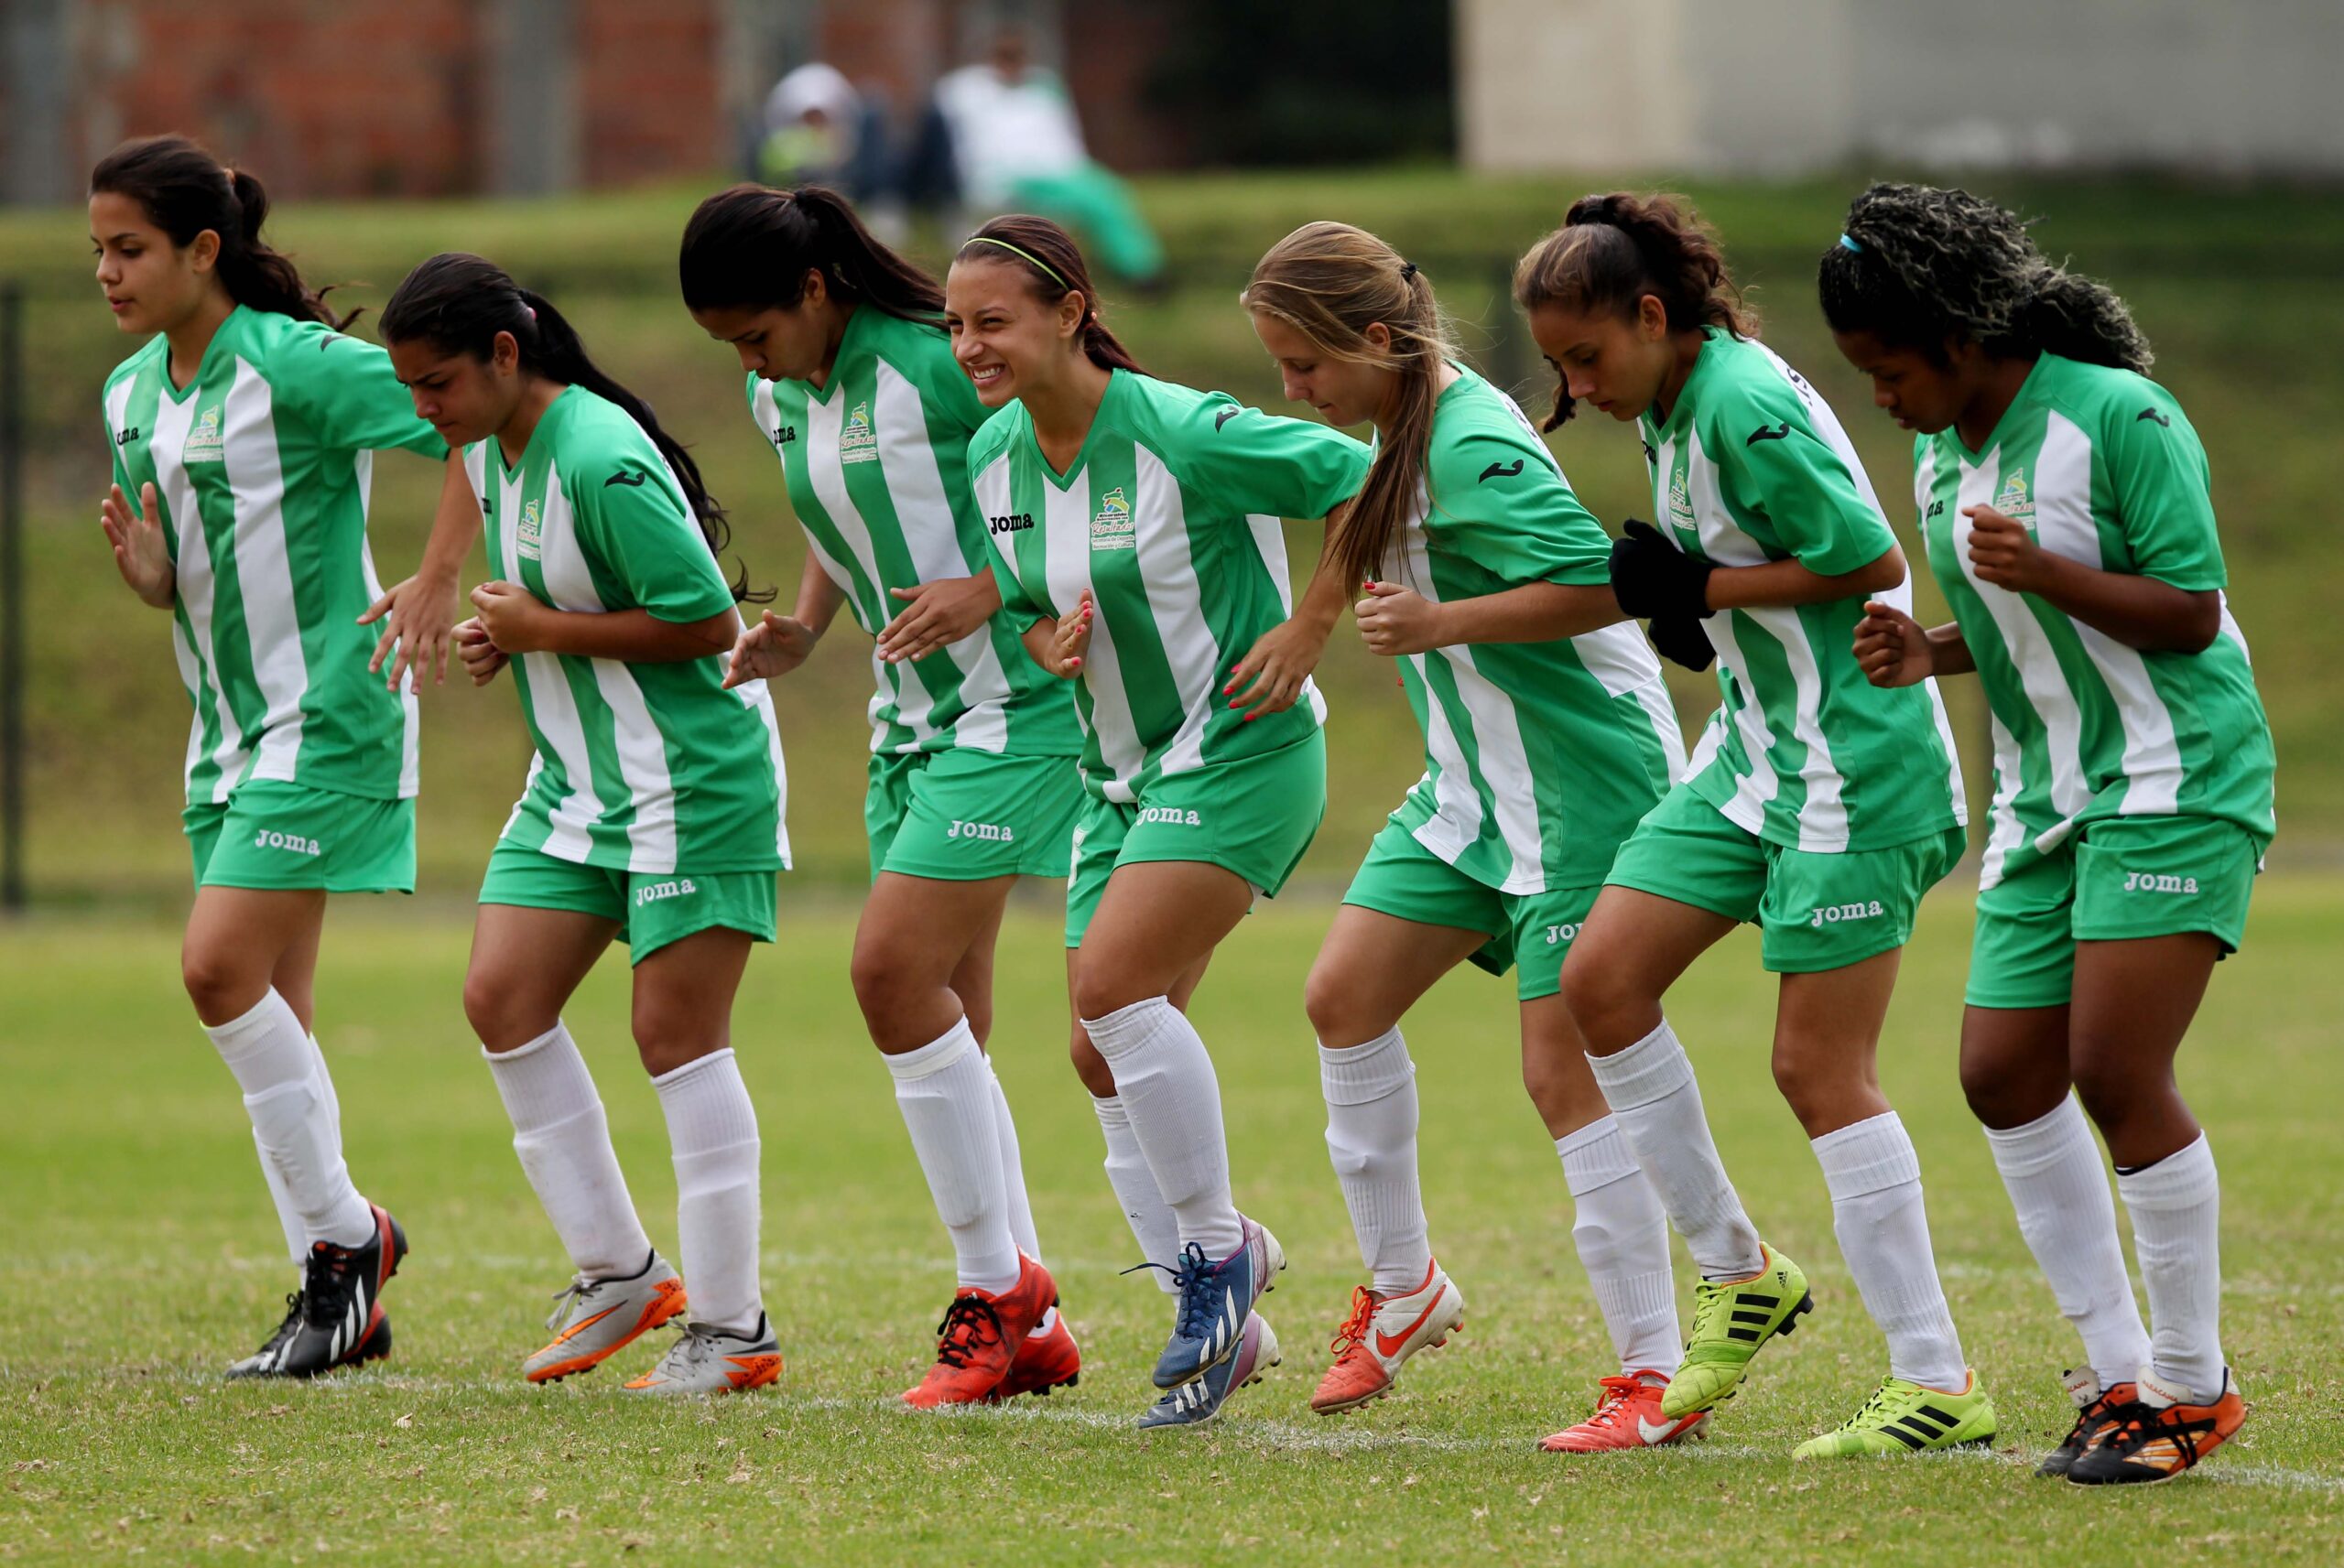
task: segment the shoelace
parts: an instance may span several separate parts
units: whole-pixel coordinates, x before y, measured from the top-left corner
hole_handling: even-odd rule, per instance
[[[2169,1421],[2170,1409],[2153,1406],[2137,1400],[2106,1411],[2092,1447],[2107,1446],[2122,1457],[2160,1438],[2171,1439],[2187,1463],[2196,1462],[2198,1436],[2214,1429],[2211,1420]]]
[[[1844,1422],[1839,1431],[1860,1431],[1870,1425],[1884,1425],[1893,1404],[1891,1382],[1884,1381],[1855,1413]],[[1878,1420],[1870,1420],[1876,1415]]]
[[[302,1292],[291,1292],[285,1296],[286,1315],[256,1354],[264,1356],[281,1347],[291,1336],[302,1320],[304,1297]]]
[[[554,1305],[546,1322],[548,1329],[559,1329],[570,1310],[570,1304],[573,1297],[582,1301],[599,1282],[581,1274],[574,1277],[568,1286],[553,1293]]]
[[[938,1362],[963,1369],[982,1341],[980,1334],[985,1325],[991,1324],[993,1343],[1000,1343],[1004,1336],[995,1303],[981,1296],[971,1293],[956,1295],[938,1330],[939,1341]]]
[[[306,1319],[312,1326],[327,1327],[340,1320],[348,1308],[348,1292],[353,1281],[351,1267],[356,1250],[321,1241],[314,1243],[305,1262],[304,1291]]]
[[[1643,1386],[1637,1378],[1624,1375],[1601,1378],[1599,1382],[1602,1390],[1596,1409],[1588,1421],[1588,1425],[1608,1427],[1615,1423],[1625,1411],[1633,1394]]]
[[[1329,1348],[1339,1362],[1346,1359],[1364,1343],[1369,1326],[1380,1301],[1367,1287],[1357,1285],[1354,1289],[1350,1314],[1341,1323],[1329,1343]]]
[[[683,1326],[678,1342],[662,1359],[662,1370],[672,1367],[678,1371],[693,1369],[718,1353],[717,1338],[720,1331],[709,1325],[695,1322]]]
[[[1221,1267],[1207,1258],[1200,1244],[1192,1241],[1185,1247],[1177,1268],[1147,1261],[1122,1271],[1126,1274],[1154,1268],[1171,1274],[1178,1302],[1175,1335],[1186,1338],[1199,1338],[1209,1327],[1216,1308],[1209,1294],[1210,1286],[1218,1277]]]

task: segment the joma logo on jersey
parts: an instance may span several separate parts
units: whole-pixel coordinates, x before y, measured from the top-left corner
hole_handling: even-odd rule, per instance
[[[1106,492],[1091,523],[1091,545],[1094,549],[1135,549],[1135,523],[1123,488],[1118,485]]]
[[[1546,926],[1546,945],[1551,946],[1566,945],[1573,940],[1582,928],[1578,923]]]
[[[778,448],[796,442],[798,438],[798,431],[794,426],[779,425],[771,433],[772,443]]]
[[[224,461],[224,442],[222,427],[222,408],[216,406],[202,412],[184,442],[180,458],[183,463]]]
[[[2126,873],[2123,891],[2153,893],[2194,895],[2199,892],[2198,881],[2193,876],[2130,871]]]
[[[1689,530],[1697,528],[1697,522],[1685,476],[1681,471],[1673,476],[1668,495],[1668,510],[1673,522]]]
[[[2015,520],[2034,515],[2035,506],[2026,481],[2023,467],[2010,471],[1993,503],[1993,510]]]
[[[1143,807],[1139,813],[1136,821],[1138,825],[1158,824],[1169,826],[1202,827],[1200,816],[1197,811],[1168,807]]]
[[[516,525],[516,544],[519,556],[528,559],[542,559],[542,535],[541,501],[533,497],[526,505]]]
[[[991,534],[996,536],[1018,532],[1030,531],[1035,525],[1034,517],[1029,512],[1012,514],[992,516],[989,520],[989,527]]]
[[[694,881],[689,877],[644,885],[635,889],[634,904],[639,908],[653,903],[696,893],[698,890]]]
[[[1933,520],[1942,515],[1946,510],[1946,501],[1940,497],[1931,501],[1925,514],[1925,519]]]
[[[1875,900],[1867,902],[1860,901],[1816,908],[1811,913],[1810,927],[1819,927],[1826,925],[1880,917],[1886,913],[1882,902]]]
[[[841,462],[864,462],[875,460],[878,455],[876,436],[871,421],[868,400],[857,404],[851,409],[841,428],[839,445]]]
[[[142,430],[136,427],[130,427],[122,431],[116,438],[117,447],[125,447],[139,438]]]
[[[321,855],[321,849],[317,839],[266,829],[256,830],[254,845],[258,849],[280,849],[312,857]]]
[[[1014,829],[1004,825],[953,819],[949,826],[947,838],[967,838],[995,842],[1014,842]]]

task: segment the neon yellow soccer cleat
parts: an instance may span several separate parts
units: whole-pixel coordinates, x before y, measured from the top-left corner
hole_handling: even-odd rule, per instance
[[[1744,1281],[1721,1283],[1696,1282],[1694,1322],[1683,1361],[1661,1400],[1661,1413],[1674,1419],[1709,1409],[1732,1395],[1742,1380],[1751,1359],[1770,1337],[1792,1334],[1798,1316],[1812,1310],[1812,1298],[1803,1271],[1796,1263],[1770,1248],[1762,1247],[1763,1267],[1758,1273]]]
[[[1892,1455],[1991,1444],[1999,1430],[1994,1409],[1971,1371],[1966,1390],[1957,1394],[1933,1390],[1890,1376],[1856,1413],[1839,1428],[1811,1439],[1793,1451],[1796,1459]]]

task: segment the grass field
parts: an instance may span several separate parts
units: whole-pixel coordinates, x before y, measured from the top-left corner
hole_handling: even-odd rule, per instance
[[[613,1392],[646,1350],[591,1378],[533,1390],[515,1372],[566,1269],[508,1149],[509,1129],[458,1010],[464,914],[444,904],[345,901],[328,933],[319,1023],[340,1083],[353,1173],[407,1225],[416,1252],[388,1296],[399,1340],[386,1366],[309,1387],[223,1387],[216,1368],[270,1325],[289,1279],[233,1091],[179,993],[171,925],[65,918],[0,930],[0,1087],[10,1112],[0,1156],[0,1559],[28,1562],[622,1563],[1001,1561],[1026,1563],[1654,1562],[1747,1550],[1757,1562],[2332,1561],[2344,1499],[2344,1215],[2328,1107],[2344,1095],[2335,1039],[2344,881],[2274,876],[2259,896],[2247,952],[2222,969],[2183,1067],[2225,1173],[2226,1343],[2254,1409],[2246,1432],[2199,1473],[2173,1487],[2107,1496],[2035,1480],[2028,1466],[2067,1421],[2056,1377],[2075,1348],[2023,1246],[1952,1069],[1968,904],[1950,893],[1930,901],[1891,1021],[1882,1072],[1922,1152],[1938,1255],[1968,1350],[1998,1397],[2005,1438],[1992,1454],[1794,1467],[1788,1448],[1850,1411],[1880,1372],[1883,1352],[1836,1255],[1822,1182],[1765,1074],[1768,990],[1746,932],[1696,968],[1671,1010],[1700,1065],[1719,1141],[1758,1220],[1814,1276],[1819,1306],[1797,1338],[1770,1350],[1705,1447],[1588,1464],[1536,1454],[1533,1440],[1584,1410],[1608,1350],[1568,1238],[1568,1204],[1553,1155],[1516,1085],[1511,989],[1470,971],[1448,981],[1409,1022],[1424,1100],[1424,1183],[1439,1252],[1472,1303],[1466,1336],[1414,1365],[1394,1399],[1346,1419],[1314,1419],[1305,1403],[1359,1265],[1320,1138],[1323,1118],[1298,988],[1330,900],[1306,889],[1253,919],[1223,951],[1195,1010],[1221,1072],[1241,1203],[1277,1228],[1294,1264],[1267,1306],[1289,1360],[1201,1433],[1130,1433],[1165,1325],[1163,1297],[1136,1277],[1088,1110],[1062,1059],[1062,974],[1047,907],[1024,908],[1004,935],[996,1054],[1020,1118],[1038,1223],[1089,1362],[1080,1389],[1015,1408],[926,1420],[895,1409],[950,1289],[950,1253],[843,980],[851,917],[786,906],[782,944],[754,959],[735,1026],[765,1141],[765,1281],[789,1368],[773,1392],[701,1407],[645,1407]],[[626,1045],[624,968],[609,962],[569,1015],[600,1076],[616,1139],[655,1237],[672,1244],[672,1189],[658,1112]]]

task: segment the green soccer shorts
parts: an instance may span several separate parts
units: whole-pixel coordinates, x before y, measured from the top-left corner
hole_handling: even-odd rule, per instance
[[[639,873],[568,860],[500,839],[492,854],[478,899],[480,903],[578,912],[616,922],[618,940],[629,944],[632,962],[638,965],[664,946],[703,930],[721,927],[743,932],[758,942],[773,942],[776,929],[776,891],[775,871]]]
[[[1710,803],[1681,784],[1646,815],[1621,849],[1606,884],[1628,887],[1761,926],[1763,967],[1779,974],[1838,969],[1902,946],[1910,937],[1922,896],[1958,863],[1967,842],[1960,827],[1883,849],[1829,853],[1805,851],[1766,841],[1729,820]]]
[[[1071,838],[1085,799],[1078,763],[1067,756],[1008,757],[961,747],[940,752],[903,754],[874,753],[869,762],[865,812],[873,878],[882,871],[947,881],[975,881],[1016,874],[1064,879],[1069,871]]]
[[[226,802],[187,806],[182,826],[190,847],[196,885],[265,890],[316,890],[332,892],[413,891],[416,869],[415,800],[363,797],[279,780],[251,780],[236,787]]]
[[[1500,976],[1515,968],[1518,999],[1525,1002],[1558,993],[1561,964],[1601,890],[1599,886],[1566,888],[1528,894],[1507,894],[1479,881],[1434,854],[1395,820],[1378,832],[1341,902],[1416,923],[1484,933],[1491,938],[1470,957],[1474,965]]]
[[[2087,823],[2065,844],[1979,894],[1965,1002],[1979,1008],[2014,1009],[2066,1005],[2071,1000],[2076,944],[2200,933],[2215,935],[2225,956],[2240,946],[2261,851],[2253,837],[2233,823],[2208,817],[2111,817]]]
[[[1311,842],[1324,816],[1327,795],[1324,733],[1315,730],[1307,740],[1264,752],[1158,777],[1128,804],[1087,796],[1073,839],[1064,944],[1078,948],[1116,866],[1139,862],[1197,861],[1228,869],[1266,895],[1275,897]]]

